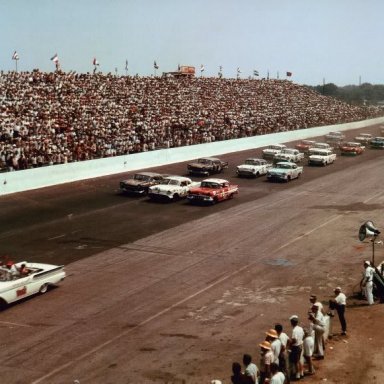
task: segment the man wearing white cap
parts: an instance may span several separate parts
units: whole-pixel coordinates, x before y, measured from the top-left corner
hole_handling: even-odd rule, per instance
[[[329,308],[332,310],[336,310],[337,311],[342,330],[342,335],[346,335],[347,327],[345,318],[346,296],[342,291],[340,287],[336,287],[334,290],[335,296],[335,298],[330,300],[329,304]]]
[[[298,325],[299,319],[297,315],[294,315],[289,318],[292,328],[292,335],[290,341],[290,347],[291,351],[289,357],[291,363],[295,369],[295,378],[298,380],[304,376],[304,372],[303,367],[301,361],[302,349],[303,343],[304,331],[302,327]]]
[[[369,305],[370,305],[374,304],[373,291],[373,284],[374,268],[372,268],[369,261],[365,261],[364,264],[364,270],[363,274],[362,287],[365,295],[367,299]]]

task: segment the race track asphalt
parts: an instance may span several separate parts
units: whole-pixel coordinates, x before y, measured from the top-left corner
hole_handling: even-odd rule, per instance
[[[153,203],[142,197],[129,197],[118,193],[118,182],[127,175],[118,175],[0,197],[0,252],[14,259],[66,265],[68,277],[57,289],[11,306],[0,314],[2,376],[6,383],[72,383],[76,379],[82,383],[204,383],[215,378],[228,380],[232,361],[239,360],[244,352],[258,355],[258,344],[276,321],[288,326],[287,318],[294,313],[305,317],[308,307],[308,296],[312,291],[327,298],[337,284],[354,293],[359,282],[362,260],[371,258],[370,243],[357,241],[358,227],[367,219],[380,223],[384,204],[381,171],[384,165],[384,151],[368,150],[360,157],[338,157],[335,164],[325,167],[305,167],[302,177],[289,183],[270,183],[263,177],[256,179],[240,179],[235,176],[235,167],[248,157],[261,155],[258,149],[220,156],[231,165],[220,176],[240,185],[240,194],[233,199],[213,206],[192,206],[184,201],[168,204]],[[186,163],[151,169],[170,174],[186,174]],[[378,134],[378,126],[363,131]],[[348,132],[349,139],[355,137],[358,131]]]

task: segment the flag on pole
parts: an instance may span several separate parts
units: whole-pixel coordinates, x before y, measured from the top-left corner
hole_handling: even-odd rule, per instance
[[[202,65],[201,63],[200,72],[204,72],[205,68],[203,64]]]
[[[219,68],[218,77],[221,78],[222,78],[222,74],[223,76],[222,71],[222,67],[220,64]]]
[[[125,66],[125,70],[128,71],[128,60],[126,60]]]
[[[94,66],[98,66],[99,64],[99,63],[95,57],[93,60],[93,64]]]
[[[240,68],[238,66],[237,68],[237,74],[240,74],[241,72]]]
[[[291,77],[292,76],[292,72],[287,71],[286,74],[287,77]]]
[[[155,60],[154,62],[154,69],[159,69],[159,67],[156,62]]]
[[[14,51],[13,55],[12,56],[12,60],[19,60],[19,56],[17,52],[18,51]]]
[[[55,54],[50,60],[54,62],[56,65],[59,61],[59,59],[57,54]]]
[[[259,72],[256,70],[253,71],[254,76],[259,76]]]

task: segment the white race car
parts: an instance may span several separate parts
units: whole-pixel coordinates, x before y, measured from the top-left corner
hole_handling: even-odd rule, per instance
[[[240,177],[244,176],[245,177],[256,177],[267,174],[268,169],[272,168],[272,164],[263,159],[253,158],[249,158],[245,160],[244,164],[237,166],[237,175]]]
[[[262,150],[262,157],[265,159],[269,159],[273,158],[276,154],[281,152],[286,146],[283,144],[272,144],[274,145],[270,145],[266,148]]]
[[[66,274],[64,270],[64,266],[60,266],[40,263],[29,263],[25,261],[13,264],[12,268],[10,269],[5,266],[0,266],[0,305],[3,307],[10,303],[15,302],[29,296],[39,293],[46,293],[50,286],[55,286],[65,278]]]
[[[200,182],[193,182],[190,178],[181,176],[169,176],[163,179],[160,184],[153,186],[149,188],[148,196],[153,200],[159,200],[174,201],[183,198],[187,197],[189,190],[193,187],[200,186]]]
[[[267,174],[267,179],[271,181],[283,181],[288,182],[293,179],[300,177],[303,172],[303,167],[299,166],[295,163],[291,162],[278,162],[275,167],[270,169]]]

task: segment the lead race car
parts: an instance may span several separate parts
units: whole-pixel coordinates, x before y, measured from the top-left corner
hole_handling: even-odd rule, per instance
[[[63,266],[39,263],[31,263],[24,261],[10,265],[2,266],[0,268],[0,306],[4,307],[6,305],[17,301],[29,296],[39,293],[46,293],[51,286],[55,286],[67,276]]]
[[[238,193],[238,185],[234,185],[230,184],[227,180],[215,178],[210,178],[202,181],[200,187],[191,189],[187,197],[188,201],[192,203],[209,203],[214,204],[220,201],[231,199],[234,195]]]

